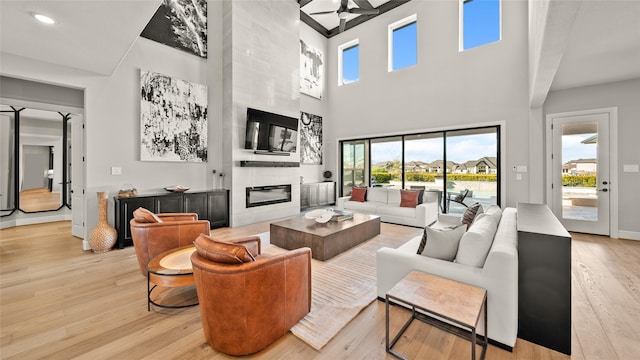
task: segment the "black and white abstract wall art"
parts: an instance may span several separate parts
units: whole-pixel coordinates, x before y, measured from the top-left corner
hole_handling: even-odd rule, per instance
[[[322,116],[310,114],[305,112],[301,112],[301,137],[300,141],[301,151],[300,156],[301,164],[314,164],[321,165],[323,158]]]
[[[140,70],[141,96],[141,132],[140,161],[162,161],[207,162],[208,139],[207,122],[208,111],[207,102],[207,86],[172,78],[166,75],[144,70]]]
[[[316,98],[321,99],[323,91],[324,71],[323,56],[320,51],[308,45],[301,39],[300,42],[300,92]]]
[[[178,49],[189,52],[207,59],[207,0],[164,0],[150,21],[142,32],[141,36]]]

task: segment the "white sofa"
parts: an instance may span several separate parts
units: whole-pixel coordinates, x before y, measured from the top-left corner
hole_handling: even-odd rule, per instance
[[[438,217],[438,202],[437,193],[425,191],[423,194],[423,200],[416,208],[404,207],[400,207],[401,197],[401,191],[398,189],[378,187],[368,187],[364,202],[350,201],[350,196],[342,197],[338,198],[337,205],[338,209],[354,212],[371,214],[380,216],[380,221],[412,226],[423,227],[437,221]]]
[[[487,290],[488,311],[488,335],[490,339],[511,349],[516,343],[518,324],[518,266],[516,208],[505,208],[502,214],[490,248],[484,264],[482,268],[427,257],[416,253],[420,243],[422,236],[417,236],[396,249],[382,248],[377,253],[377,294],[379,298],[384,299],[387,292],[412,270],[416,270],[469,284],[483,288]],[[479,325],[478,329],[484,329],[484,325]]]

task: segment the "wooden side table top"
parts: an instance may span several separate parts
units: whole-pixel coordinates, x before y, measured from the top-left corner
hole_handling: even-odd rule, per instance
[[[478,322],[486,294],[486,290],[481,288],[417,271],[412,271],[389,291],[387,295],[401,301],[427,310],[433,313],[449,318],[469,327],[474,328]]]
[[[164,276],[180,275],[193,273],[191,259],[190,261],[191,256],[195,250],[195,245],[188,245],[183,247],[178,248],[167,251],[156,256],[150,260],[147,266],[147,270],[153,274]]]

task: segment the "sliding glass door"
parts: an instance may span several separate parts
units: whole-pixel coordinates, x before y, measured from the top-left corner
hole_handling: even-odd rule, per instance
[[[500,204],[500,126],[486,127],[394,136],[342,141],[341,145],[342,157],[342,196],[351,195],[351,186],[361,186],[384,187],[402,189],[418,189],[437,192],[441,211],[447,213],[463,213],[468,206],[478,202],[485,208],[492,204]]]
[[[387,137],[383,138],[370,139],[371,153],[371,186],[380,187],[386,187],[402,189],[402,165],[403,148],[402,137]]]
[[[441,211],[443,208],[443,196],[442,159],[444,159],[444,140],[443,133],[433,133],[409,135],[405,136],[404,162],[403,166],[405,181],[405,188],[410,189],[419,189],[427,191],[432,191],[437,193]]]
[[[446,184],[446,211],[452,213],[463,213],[469,205],[478,202],[485,208],[492,204],[498,204],[498,188],[499,158],[498,153],[499,135],[497,127],[470,129],[446,132],[446,157],[447,161]]]
[[[342,172],[341,176],[342,182],[342,192],[343,196],[351,195],[351,188],[354,186],[366,186],[369,184],[367,180],[368,168],[365,164],[365,160],[368,156],[368,142],[362,140],[357,141],[346,141],[342,142]]]

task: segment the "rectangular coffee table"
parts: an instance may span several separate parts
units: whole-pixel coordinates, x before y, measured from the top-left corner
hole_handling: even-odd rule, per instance
[[[289,250],[305,247],[311,248],[313,258],[322,261],[326,260],[380,234],[380,216],[372,215],[354,213],[352,219],[336,222],[330,221],[323,224],[301,216],[270,224],[270,244]]]

